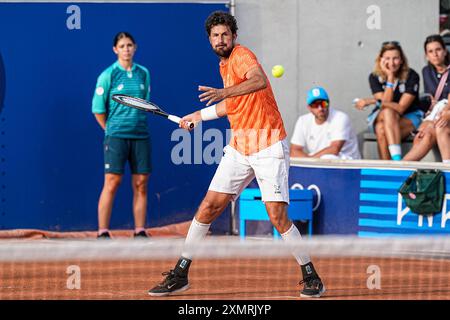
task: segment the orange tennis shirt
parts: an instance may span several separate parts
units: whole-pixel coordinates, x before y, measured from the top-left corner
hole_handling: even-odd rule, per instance
[[[269,81],[266,74],[264,73],[267,83],[267,88],[248,94],[225,99],[227,114],[232,132],[230,143],[232,147],[242,154],[246,155],[250,155],[266,148],[285,138],[286,133],[282,119]],[[236,45],[227,61],[220,63],[220,71],[225,88],[237,85],[247,80],[246,75],[252,68],[261,67],[256,57],[248,48],[240,45]]]

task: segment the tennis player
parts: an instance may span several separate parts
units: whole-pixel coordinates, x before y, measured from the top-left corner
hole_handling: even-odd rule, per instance
[[[112,94],[126,94],[148,100],[149,98],[150,78],[148,70],[144,67],[133,62],[133,59],[137,46],[132,35],[126,32],[120,32],[115,37],[113,43],[113,50],[117,57],[117,61],[99,75],[92,104],[92,110],[98,123],[105,132],[104,145],[105,176],[103,188],[100,197],[98,207],[98,219],[99,223],[98,238],[110,238],[109,226],[113,203],[117,191],[122,180],[126,163],[129,162],[132,175],[133,201],[133,211],[135,223],[134,237],[146,238],[145,226],[147,210],[147,184],[152,169],[151,160],[151,148],[147,123],[147,112],[124,106],[111,99]]]
[[[207,19],[205,25],[211,46],[220,59],[220,71],[224,84],[223,90],[199,85],[199,90],[203,92],[199,97],[201,102],[206,102],[207,107],[184,117],[183,120],[193,122],[213,120],[227,115],[233,132],[230,142],[224,149],[224,155],[211,182],[209,189],[192,222],[185,242],[186,246],[174,269],[167,272],[164,281],[148,291],[151,296],[164,296],[189,289],[188,273],[192,257],[187,247],[200,241],[206,236],[211,224],[223,211],[232,200],[236,199],[247,185],[256,177],[262,194],[262,200],[265,204],[270,220],[285,241],[298,244],[301,240],[301,234],[292,222],[288,219],[286,207],[289,202],[288,173],[289,167],[289,150],[284,125],[268,79],[254,54],[247,48],[236,43],[238,24],[233,16],[224,12],[214,12]],[[295,251],[294,255],[300,266],[303,275],[301,297],[320,297],[325,289],[307,253]]]

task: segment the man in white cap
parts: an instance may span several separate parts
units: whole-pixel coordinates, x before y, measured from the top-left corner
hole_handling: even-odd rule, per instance
[[[307,97],[307,101],[309,113],[298,118],[291,140],[290,157],[307,157],[327,159],[361,159],[356,135],[351,125],[350,118],[344,112],[331,108],[327,92],[322,87],[315,87],[308,91]]]

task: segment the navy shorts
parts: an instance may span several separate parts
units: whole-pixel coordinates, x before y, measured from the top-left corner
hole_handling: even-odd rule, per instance
[[[152,170],[151,155],[151,146],[150,139],[134,139],[120,138],[108,136],[105,136],[104,143],[104,155],[105,173],[124,174],[125,166],[128,160],[132,174],[150,174]]]

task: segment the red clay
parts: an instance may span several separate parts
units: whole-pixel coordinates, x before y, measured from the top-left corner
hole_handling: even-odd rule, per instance
[[[234,260],[230,259],[218,260],[195,260],[191,267],[190,277],[191,289],[180,294],[163,298],[154,298],[147,295],[147,290],[162,280],[161,273],[173,267],[175,261],[160,261],[82,262],[72,261],[52,263],[0,263],[0,300],[7,299],[167,299],[189,300],[198,299],[225,299],[288,300],[299,299],[299,290],[300,270],[294,259],[284,259]],[[442,260],[414,260],[370,258],[346,259],[316,258],[315,264],[328,290],[322,299],[450,299],[450,261]],[[80,267],[80,289],[68,289],[67,284],[69,276],[66,269],[72,264]],[[366,269],[371,265],[379,265],[381,276],[380,289],[369,289],[366,284],[371,274]]]

